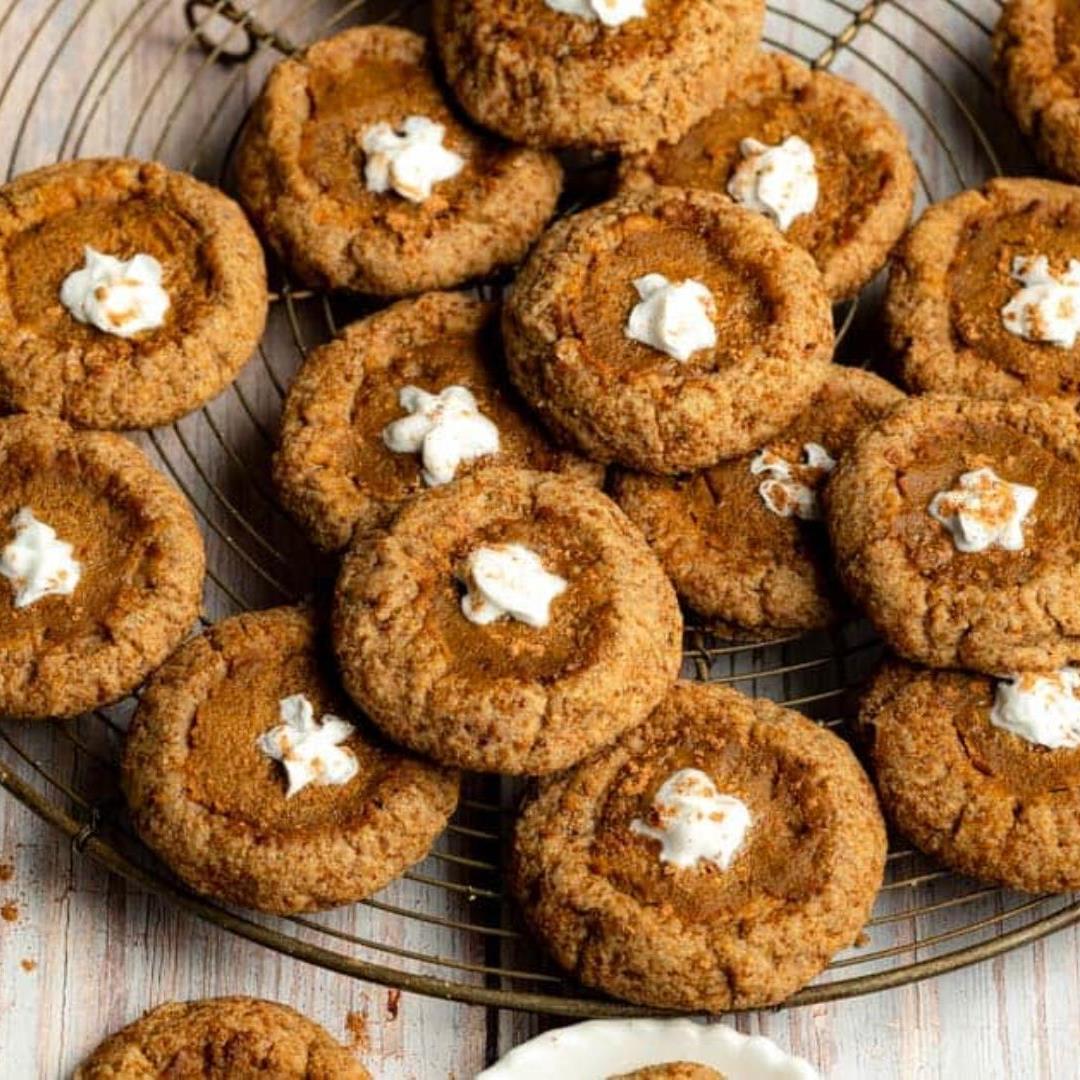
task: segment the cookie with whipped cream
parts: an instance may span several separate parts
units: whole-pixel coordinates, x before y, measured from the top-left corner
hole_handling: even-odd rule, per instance
[[[344,558],[335,596],[334,643],[346,690],[388,737],[436,760],[471,770],[537,775],[565,767],[645,718],[661,699],[680,670],[682,621],[674,591],[641,535],[612,501],[594,488],[568,478],[522,470],[490,468],[415,496],[384,529],[357,539]]]
[[[895,661],[882,666],[861,704],[860,723],[866,730],[877,787],[887,816],[915,846],[959,873],[1030,892],[1062,892],[1080,888],[1080,669],[1017,673],[998,678],[953,671],[931,671]]]
[[[882,879],[886,849],[885,829],[872,787],[847,744],[822,726],[764,699],[751,699],[720,685],[682,682],[675,686],[652,716],[611,745],[546,783],[522,811],[515,834],[510,884],[529,922],[559,964],[586,985],[647,1006],[716,1012],[781,1002],[814,977],[837,951],[851,945],[864,927]]]
[[[26,174],[0,189],[0,339],[0,409],[56,415],[78,426],[97,429],[147,428],[167,424],[206,403],[229,385],[256,348],[264,327],[268,303],[263,250],[240,208],[217,189],[157,164],[127,159],[94,159],[61,163]]]
[[[148,684],[131,725],[123,761],[123,787],[138,834],[190,888],[219,900],[276,913],[311,911],[358,901],[378,891],[428,854],[458,803],[458,775],[385,745],[356,713],[336,682],[315,616],[304,608],[280,608],[228,618],[181,647]]]
[[[755,451],[692,474],[667,477],[619,470],[613,477],[613,497],[642,530],[685,603],[708,623],[720,627],[722,633],[766,638],[833,624],[849,606],[835,580],[819,496],[839,458],[863,427],[879,419],[904,399],[904,394],[880,377],[859,369],[836,366],[809,406],[788,429]]]
[[[460,293],[433,293],[399,303],[346,328],[334,341],[312,352],[295,378],[285,402],[273,476],[283,502],[321,548],[333,550],[345,547],[355,533],[386,524],[406,500],[426,489],[440,486],[493,463],[566,473],[599,484],[604,469],[554,447],[533,420],[503,373],[497,306]]]
[[[1056,668],[1080,659],[1080,425],[1073,411],[1058,402],[981,400],[930,395],[911,399],[859,435],[831,477],[825,499],[829,531],[841,580],[896,652],[907,659],[933,667],[963,667],[991,674]]]
[[[139,1080],[167,1076],[188,1080],[231,1077],[240,1080],[263,1076],[284,1080],[370,1080],[370,1076],[350,1052],[319,1025],[284,1004],[246,997],[226,997],[185,1002],[167,1002],[149,1010],[138,1020],[108,1037],[74,1073],[73,1080]]]
[[[628,193],[560,221],[547,232],[522,269],[503,308],[503,333],[511,378],[558,439],[595,459],[657,473],[685,472],[759,449],[798,417],[827,378],[834,340],[831,309],[820,274],[808,253],[786,240],[768,220],[714,192],[658,188]]]
[[[1063,397],[1076,404],[1080,396],[1080,190],[1072,185],[1032,178],[993,179],[980,189],[966,191],[927,209],[897,249],[890,273],[885,309],[889,340],[902,379],[913,392],[959,393],[976,397]]]
[[[1057,174],[1074,181],[1080,180],[1080,74],[1078,47],[1080,40],[1080,8],[1070,0],[1006,0],[993,34],[993,59],[994,71],[1004,102],[1046,166]]]
[[[192,628],[200,611],[205,564],[202,539],[186,499],[133,444],[113,433],[77,431],[55,418],[25,415],[0,419],[0,715],[27,719],[72,716],[116,701],[132,691],[162,662]]]
[[[720,192],[769,218],[791,241],[812,253],[833,301],[853,296],[881,267],[910,220],[916,174],[902,130],[878,101],[855,84],[782,54],[761,53],[718,109],[701,119],[679,139],[622,160],[619,179],[625,188],[638,189],[657,184]]]
[[[436,0],[433,6],[434,32],[446,77],[461,104],[476,121],[514,141],[534,146],[645,149],[664,139],[675,139],[719,102],[728,89],[737,85],[760,38],[765,4],[760,0]]]
[[[402,28],[372,25],[350,28],[285,60],[272,71],[254,109],[238,151],[237,182],[240,198],[287,267],[308,284],[387,296],[398,296],[457,285],[519,261],[552,215],[561,187],[561,169],[553,155],[503,144],[465,124],[446,102],[433,74],[426,39]]]

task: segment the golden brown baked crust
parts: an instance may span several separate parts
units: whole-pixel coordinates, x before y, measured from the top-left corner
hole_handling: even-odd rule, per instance
[[[135,826],[143,840],[193,889],[221,900],[276,913],[307,911],[353,902],[374,893],[426,856],[457,804],[458,775],[389,748],[371,737],[352,713],[319,655],[314,615],[302,608],[280,608],[227,618],[181,648],[148,684],[133,722],[124,756],[123,784]],[[310,785],[288,799],[282,767],[257,749],[256,738],[279,723],[279,700],[300,692],[310,698],[317,718],[329,713],[349,719],[357,730],[344,744],[358,760],[358,774],[344,785]]]
[[[182,1003],[170,1001],[147,1012],[142,1018],[109,1037],[75,1072],[73,1080],[190,1080],[252,1080],[261,1076],[277,1080],[371,1080],[367,1071],[320,1026],[285,1005],[247,997],[227,997]]]
[[[893,661],[883,666],[861,704],[860,722],[867,727],[876,782],[887,816],[918,848],[960,873],[1030,892],[1060,892],[1080,887],[1080,750],[1040,747],[989,723],[994,697],[994,679],[960,672],[934,672]]]
[[[879,102],[857,85],[825,71],[812,70],[792,57],[777,53],[761,53],[734,87],[721,107],[699,121],[677,142],[663,144],[650,152],[622,160],[619,177],[626,188],[637,190],[656,184],[711,190],[725,195],[732,172],[742,159],[738,145],[747,136],[772,145],[794,135],[804,138],[814,151],[820,195],[814,211],[795,220],[785,233],[788,240],[810,251],[821,271],[827,292],[834,301],[851,297],[877,273],[910,219],[916,175],[902,130]]]
[[[25,506],[74,548],[73,557],[81,563],[81,580],[72,595],[47,596],[24,608],[15,608],[12,584],[0,575],[0,715],[24,718],[69,717],[115,701],[132,691],[170,653],[192,627],[200,610],[205,563],[202,539],[186,501],[135,446],[116,434],[76,431],[54,418],[25,415],[0,420],[0,551],[11,540],[11,518]]]
[[[990,674],[1061,667],[1080,656],[1080,426],[1073,412],[1059,403],[1029,400],[1002,402],[935,396],[910,399],[878,424],[863,431],[834,473],[825,492],[828,526],[841,579],[898,654],[933,667],[964,667]],[[975,553],[959,552],[947,531],[926,510],[935,493],[952,489],[961,474],[986,464],[1005,480],[1037,487],[1039,497],[1024,524],[1025,548],[1017,552],[995,548]]]
[[[472,390],[481,412],[497,424],[500,432],[500,452],[460,466],[457,476],[496,464],[567,473],[587,482],[600,484],[604,468],[551,446],[505,378],[497,332],[498,307],[461,293],[431,293],[393,306],[347,327],[333,342],[311,352],[290,388],[282,416],[280,448],[274,462],[274,479],[283,503],[324,550],[345,548],[354,534],[387,524],[405,501],[425,488],[418,454],[397,454],[387,449],[381,435],[385,425],[405,414],[398,403],[398,390],[409,383],[435,394],[453,383]]]
[[[900,377],[913,392],[962,394],[975,397],[1062,396],[1075,400],[1080,396],[1080,343],[1072,349],[1026,340],[1010,333],[1002,324],[1001,309],[1021,286],[1009,276],[1013,257],[1047,254],[1054,272],[1063,272],[1067,259],[1080,249],[1080,189],[1071,185],[1031,178],[992,179],[980,189],[966,191],[928,208],[894,253],[884,311],[891,347],[898,359]]]
[[[556,475],[492,468],[415,497],[385,530],[355,543],[346,555],[336,589],[333,638],[346,689],[389,737],[437,760],[479,771],[539,774],[569,765],[648,716],[681,668],[681,617],[673,589],[639,533],[611,501],[591,487]],[[514,542],[532,548],[550,571],[568,580],[568,588],[552,603],[550,624],[541,630],[507,618],[481,627],[462,615],[457,580],[467,556],[479,546]]]
[[[23,175],[0,189],[0,392],[0,403],[5,409],[58,415],[79,426],[100,429],[146,428],[169,423],[208,401],[232,382],[257,345],[264,327],[268,305],[263,250],[239,207],[218,190],[158,164],[125,159],[92,159],[58,164]],[[123,338],[77,322],[59,301],[63,279],[83,265],[85,245],[120,258],[149,253],[160,261],[171,303],[163,327]]]
[[[436,0],[433,7],[435,37],[448,81],[465,109],[480,123],[518,142],[538,146],[646,149],[662,139],[677,139],[692,123],[721,101],[725,90],[736,82],[760,37],[764,12],[763,0],[648,0],[646,15],[615,28],[552,10],[543,0]]]
[[[554,434],[594,458],[661,474],[706,467],[756,448],[787,426],[804,409],[827,377],[834,339],[830,304],[810,255],[788,243],[769,221],[715,193],[656,187],[648,192],[627,193],[557,223],[547,232],[522,269],[504,307],[503,330],[511,378]],[[684,363],[626,337],[625,323],[638,298],[632,280],[652,271],[677,281],[692,277],[710,287],[716,303],[717,348],[698,351]]]
[[[561,965],[585,984],[641,1004],[715,1012],[781,1001],[817,974],[836,951],[852,944],[867,919],[884,870],[886,836],[874,792],[845,742],[797,713],[714,684],[678,683],[650,719],[574,769],[552,778],[523,810],[516,830],[511,883],[530,923]],[[658,860],[656,841],[631,832],[630,821],[647,816],[654,792],[673,771],[693,767],[707,772],[720,791],[735,795],[749,805],[752,821],[744,845],[726,872],[709,868],[677,869]]]
[[[312,285],[394,296],[452,287],[520,260],[552,214],[561,188],[561,169],[554,156],[498,143],[463,124],[450,109],[430,73],[427,44],[422,37],[395,26],[361,26],[339,33],[280,63],[270,75],[250,119],[236,159],[239,196],[276,252],[299,277]],[[358,144],[365,129],[378,121],[398,124],[414,112],[446,125],[446,146],[466,157],[466,165],[456,177],[437,185],[431,197],[417,205],[395,195],[367,191]]]
[[[1080,30],[1080,12],[1073,3],[1060,0],[1006,0],[993,36],[993,59],[995,75],[1004,100],[1024,134],[1030,137],[1041,160],[1051,169],[1067,178],[1080,181],[1080,55],[1077,35]]]
[[[665,477],[620,471],[613,477],[614,498],[645,535],[685,603],[728,638],[733,631],[757,639],[826,626],[836,621],[848,606],[833,577],[825,530],[821,522],[779,516],[767,507],[758,490],[763,478],[750,472],[756,452],[687,476]],[[862,427],[880,418],[905,398],[901,392],[878,376],[858,369],[837,366],[804,413],[766,448],[791,462],[801,461],[806,442],[817,442],[837,460]]]
[[[609,1079],[611,1080],[725,1080],[724,1075],[707,1066],[689,1062],[675,1062],[656,1066],[650,1066]]]

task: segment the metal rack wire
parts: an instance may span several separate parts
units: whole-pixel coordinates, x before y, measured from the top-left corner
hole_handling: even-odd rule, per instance
[[[641,1010],[588,995],[559,976],[521,931],[502,890],[502,868],[517,790],[511,783],[477,778],[437,850],[406,877],[362,904],[316,916],[279,919],[228,909],[188,893],[138,845],[125,819],[116,784],[116,762],[132,701],[113,709],[56,725],[0,723],[0,785],[70,837],[74,847],[108,868],[223,928],[291,956],[360,978],[446,998],[579,1017],[635,1014]],[[25,7],[14,0],[0,16],[0,40],[21,43],[0,66],[0,118],[13,133],[7,152],[7,177],[50,160],[107,152],[156,157],[228,187],[229,164],[247,104],[271,64],[304,43],[362,18],[413,23],[423,14],[416,0],[393,6],[368,0],[136,0],[110,5],[107,25],[100,0],[73,5],[51,0],[28,22]],[[210,561],[204,621],[296,598],[324,586],[333,566],[316,558],[273,497],[266,469],[284,389],[308,349],[366,310],[362,302],[296,288],[276,269],[270,332],[238,382],[218,400],[177,424],[139,439],[189,498],[207,537]],[[919,172],[920,203],[931,202],[1003,170],[1025,167],[1007,133],[988,134],[977,118],[995,115],[985,56],[999,0],[939,0],[931,14],[916,0],[773,0],[766,28],[766,46],[791,52],[819,68],[836,68],[905,113]],[[791,1003],[806,1004],[897,986],[1003,952],[1080,920],[1080,904],[1069,897],[1043,898],[1015,895],[953,876],[897,845],[864,943],[842,955]],[[749,645],[719,642],[703,627],[686,634],[686,673],[785,701],[838,729],[878,649],[865,627],[853,625],[829,633]],[[874,349],[875,288],[837,314],[844,359],[863,362]]]

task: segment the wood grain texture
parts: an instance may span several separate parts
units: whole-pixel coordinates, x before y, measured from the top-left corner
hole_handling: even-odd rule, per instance
[[[287,1001],[345,1039],[349,1014],[366,1017],[367,1046],[357,1048],[377,1078],[470,1078],[492,1057],[542,1028],[540,1019],[393,993],[290,960],[209,926],[105,873],[14,800],[0,794],[0,868],[0,934],[0,1080],[64,1077],[103,1036],[161,1000],[242,992]],[[230,68],[207,61],[200,50],[177,48],[184,35],[180,0],[8,0],[0,15],[0,161],[8,176],[61,157],[124,152],[156,157],[218,180],[217,165],[275,54],[265,48],[248,68]],[[1072,1078],[1080,1075],[1075,1049],[1080,1029],[1080,938],[1074,929],[975,968],[891,992],[834,1004],[729,1017],[740,1030],[768,1035],[836,1080],[902,1078]],[[826,28],[824,35],[770,16],[766,36],[809,56],[828,55],[835,35],[845,35],[833,67],[873,91],[902,120],[922,167],[920,206],[983,178],[992,163],[963,109],[970,106],[993,136],[993,147],[1007,172],[1029,169],[1028,159],[986,85],[987,28],[997,15],[997,0],[965,0],[964,11],[947,0],[885,0],[867,23],[848,33],[862,5],[853,0],[776,0],[777,7]],[[304,308],[294,328],[277,304],[264,348],[241,376],[238,389],[172,430],[139,439],[199,505],[212,559],[227,587],[208,586],[206,609],[215,618],[244,605],[269,605],[310,585],[314,576],[304,549],[267,496],[266,459],[280,396],[303,351],[329,333],[324,311]],[[443,929],[414,925],[365,909],[335,915],[332,926],[427,953],[443,952],[464,962],[483,960],[476,948]],[[324,0],[251,0],[260,21],[300,43],[324,31],[350,5]],[[18,736],[72,785],[109,792],[110,775],[89,776],[88,766],[38,732]],[[887,943],[899,945],[957,925],[960,914],[946,912],[888,924]],[[857,318],[848,353],[874,357],[879,346],[872,289]],[[402,882],[382,898],[401,907],[422,906],[421,886]],[[997,896],[977,903],[978,915],[990,917],[1002,901]],[[338,324],[356,312],[336,303],[328,313]],[[261,540],[276,536],[284,555],[272,557]],[[446,914],[461,916],[462,905],[447,900]],[[395,6],[368,3],[369,17]]]

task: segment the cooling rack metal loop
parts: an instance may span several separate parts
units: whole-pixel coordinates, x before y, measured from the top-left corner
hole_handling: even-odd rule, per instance
[[[504,864],[519,787],[491,778],[470,778],[459,812],[429,858],[374,898],[338,911],[283,920],[229,909],[187,893],[139,844],[124,814],[116,766],[134,700],[115,708],[56,725],[0,721],[0,785],[69,838],[75,850],[222,928],[290,956],[356,977],[440,997],[574,1017],[641,1015],[638,1008],[590,996],[561,977],[523,931],[502,887]],[[102,19],[102,0],[87,0],[65,20],[58,0],[32,11],[12,0],[0,16],[0,40],[20,43],[0,56],[0,129],[14,133],[0,151],[8,177],[49,161],[93,154],[128,153],[157,158],[228,187],[231,160],[252,96],[275,61],[353,22],[375,19],[423,27],[424,5],[375,0],[116,0]],[[333,561],[316,556],[274,499],[268,468],[282,397],[307,352],[374,307],[366,301],[304,289],[273,265],[271,317],[266,339],[236,384],[197,414],[137,438],[191,501],[207,539],[210,565],[203,622],[319,592],[333,579]],[[987,72],[988,36],[1000,10],[999,0],[944,0],[932,10],[911,0],[771,0],[764,43],[863,83],[903,120],[917,161],[920,206],[1025,163],[1002,129]],[[791,1000],[804,1005],[894,987],[993,956],[1080,920],[1080,903],[1069,897],[1022,897],[957,877],[896,842],[864,942],[842,954],[822,977]],[[855,692],[881,651],[864,625],[764,642],[725,642],[704,625],[686,630],[684,674],[797,706],[832,729],[849,735]],[[851,364],[876,359],[879,286],[836,311],[840,358]],[[571,181],[563,212],[583,204]]]

